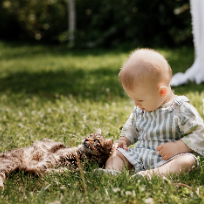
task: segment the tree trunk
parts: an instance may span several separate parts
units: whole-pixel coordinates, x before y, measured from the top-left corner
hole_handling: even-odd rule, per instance
[[[75,14],[75,4],[74,0],[68,0],[68,20],[69,18],[68,23],[68,36],[69,44],[72,45],[74,44],[74,39],[75,23],[76,19]]]

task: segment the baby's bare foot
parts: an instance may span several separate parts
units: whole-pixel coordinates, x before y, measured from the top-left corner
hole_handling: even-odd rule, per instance
[[[148,171],[141,171],[137,173],[130,177],[133,178],[133,177],[140,178],[146,178],[150,180],[151,180],[151,176],[152,176],[150,172],[151,171],[146,170]]]

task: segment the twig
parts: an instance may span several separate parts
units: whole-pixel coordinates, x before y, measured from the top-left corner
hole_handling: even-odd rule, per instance
[[[82,180],[83,187],[84,189],[85,199],[84,203],[88,202],[86,201],[88,200],[86,200],[88,196],[86,183],[85,180],[84,173],[82,168],[81,163],[79,159],[77,152],[75,156],[76,157],[78,168],[79,168]]]
[[[195,193],[198,198],[201,198],[199,196],[193,188],[185,184],[181,183],[172,183],[172,185],[175,185],[182,186],[186,187],[190,189]]]

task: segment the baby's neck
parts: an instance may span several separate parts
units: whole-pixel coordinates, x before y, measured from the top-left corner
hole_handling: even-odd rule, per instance
[[[175,99],[175,98],[178,96],[174,94],[172,90],[170,90],[168,95],[167,95],[165,100],[162,105],[170,101]]]

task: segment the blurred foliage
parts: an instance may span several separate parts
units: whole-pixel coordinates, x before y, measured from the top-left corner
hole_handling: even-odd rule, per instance
[[[75,46],[80,47],[129,47],[141,47],[146,46],[151,47],[155,46],[157,47],[187,45],[192,44],[191,20],[189,0],[168,0],[164,1],[156,0],[152,1],[146,0],[138,0],[134,1],[128,0],[103,0],[99,1],[83,0],[75,0],[76,8],[76,17]],[[39,40],[43,42],[49,42],[66,43],[68,38],[67,34],[68,26],[67,0],[6,0],[2,0],[0,7],[0,30],[4,30],[0,34],[0,38],[7,39]]]
[[[65,0],[40,0],[42,1],[34,0],[29,1],[27,0],[13,0],[11,1],[7,0],[3,0],[1,11],[2,9],[4,16],[0,10],[0,16],[3,22],[9,21],[5,26],[4,24],[4,33],[0,35],[0,37],[7,37],[7,33],[10,33],[10,28],[11,30],[14,22],[16,28],[14,32],[8,37],[24,39],[24,38],[28,39],[32,39],[45,41],[50,42],[55,41],[59,41],[59,36],[66,30],[67,26],[67,6]],[[11,17],[12,21],[9,20]],[[1,22],[0,26],[3,24]]]

